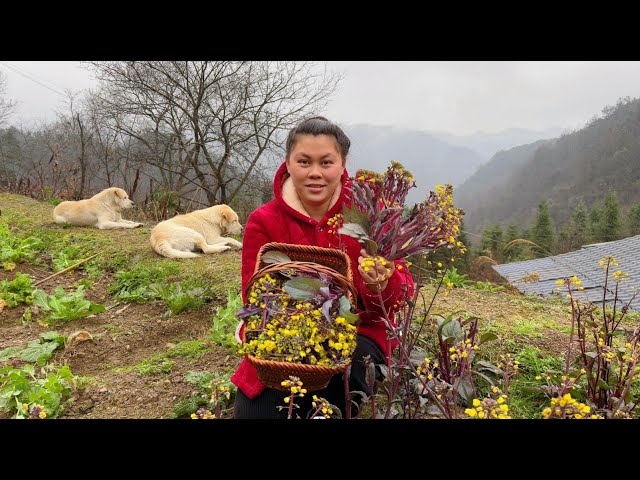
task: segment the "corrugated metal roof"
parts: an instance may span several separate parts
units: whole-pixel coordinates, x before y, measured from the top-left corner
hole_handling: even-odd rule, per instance
[[[606,256],[614,256],[619,267],[611,266],[608,273],[606,304],[613,301],[616,284],[612,277],[613,273],[619,270],[630,275],[628,279],[620,283],[618,290],[618,306],[626,305],[636,292],[629,287],[640,287],[640,235],[616,241],[587,245],[576,251],[544,258],[492,266],[494,270],[522,292],[526,294],[548,296],[558,291],[555,281],[576,276],[582,281],[583,290],[575,293],[580,297],[596,303],[601,303],[603,299],[605,272],[599,261]],[[640,294],[633,301],[629,308],[640,311]],[[527,277],[535,273],[539,275],[538,282],[526,282]]]

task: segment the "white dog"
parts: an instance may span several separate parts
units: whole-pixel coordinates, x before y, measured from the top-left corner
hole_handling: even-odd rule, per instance
[[[123,209],[133,208],[134,204],[123,189],[115,187],[110,187],[88,199],[76,201],[65,201],[56,206],[53,212],[53,217],[56,223],[60,224],[65,223],[82,226],[94,226],[100,229],[134,228],[142,226],[143,224],[122,219],[120,211]]]
[[[233,247],[241,248],[243,244],[234,239],[221,236],[223,232],[237,235],[241,234],[243,228],[238,219],[238,215],[227,205],[222,204],[180,215],[161,222],[151,231],[150,244],[155,251],[168,258],[192,258],[200,256],[192,251],[197,247],[204,253],[220,253]]]

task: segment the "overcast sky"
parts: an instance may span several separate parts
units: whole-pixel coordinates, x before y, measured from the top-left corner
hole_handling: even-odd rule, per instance
[[[344,79],[324,114],[340,124],[364,123],[461,134],[480,132],[493,133],[509,128],[540,130],[556,127],[571,129],[579,128],[607,105],[614,105],[619,97],[640,97],[640,62],[472,62],[451,61],[447,62],[329,62],[327,67],[344,74]],[[90,74],[79,66],[79,62],[21,62],[0,60],[0,69],[7,77],[7,96],[19,102],[13,122],[54,118],[54,109],[62,107],[63,93],[66,89],[77,90],[94,86]]]

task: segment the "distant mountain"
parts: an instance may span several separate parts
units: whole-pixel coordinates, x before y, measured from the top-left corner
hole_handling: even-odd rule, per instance
[[[454,192],[454,203],[465,210],[465,226],[468,231],[480,234],[485,227],[497,224],[504,226],[513,221],[522,228],[531,226],[535,219],[538,204],[544,199],[549,201],[550,212],[557,227],[567,222],[575,205],[582,199],[588,209],[600,205],[608,190],[615,190],[622,210],[640,201],[640,99],[626,99],[619,101],[615,107],[605,107],[601,117],[596,117],[584,128],[552,140],[537,142],[498,153]]]
[[[510,149],[516,146],[530,144],[539,140],[555,138],[565,133],[564,129],[557,127],[552,127],[542,131],[537,131],[519,128],[510,128],[500,132],[494,133],[489,133],[479,132],[469,135],[454,135],[449,133],[429,131],[428,133],[451,145],[465,147],[475,151],[487,160],[501,151]]]
[[[476,152],[468,148],[450,145],[450,144],[424,132],[392,127],[384,127],[360,124],[342,127],[349,137],[352,145],[347,166],[348,171],[353,174],[356,169],[362,168],[382,172],[393,161],[401,162],[416,178],[417,187],[411,190],[407,198],[408,203],[418,202],[426,198],[429,192],[438,184],[450,183],[455,186],[460,184],[474,172],[485,160]]]

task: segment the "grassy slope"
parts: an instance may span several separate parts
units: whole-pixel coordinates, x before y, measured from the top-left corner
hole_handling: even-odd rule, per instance
[[[149,232],[154,225],[146,225],[140,229],[112,230],[103,231],[91,228],[63,227],[54,224],[51,217],[52,205],[17,195],[0,194],[1,221],[7,222],[19,235],[28,233],[39,236],[62,235],[72,235],[85,245],[88,256],[93,253],[100,252],[98,265],[104,272],[103,280],[109,284],[116,269],[126,269],[138,264],[153,266],[173,262],[178,266],[177,273],[166,280],[175,281],[191,278],[205,278],[215,293],[215,304],[225,305],[227,290],[240,290],[240,252],[234,251],[219,255],[204,255],[196,259],[178,261],[162,258],[152,251],[148,243]],[[435,300],[431,313],[447,314],[456,311],[465,311],[480,317],[480,332],[492,331],[499,336],[499,340],[483,347],[483,357],[494,363],[502,353],[510,353],[523,360],[523,370],[529,369],[525,376],[530,377],[544,367],[560,362],[567,348],[570,323],[570,307],[565,303],[557,300],[551,301],[535,297],[526,297],[512,291],[493,292],[476,290],[472,288],[455,288],[446,297],[440,293]],[[539,409],[528,401],[526,393],[515,393],[513,411],[515,417],[539,417]],[[427,304],[433,295],[434,287],[426,286],[423,291]]]
[[[17,232],[29,232],[33,235],[72,235],[86,245],[87,254],[100,253],[96,263],[108,271],[114,268],[142,264],[151,267],[168,262],[175,262],[179,267],[178,273],[173,281],[177,281],[183,278],[204,278],[209,279],[211,287],[215,294],[221,298],[226,298],[226,290],[240,288],[240,254],[236,250],[222,255],[203,255],[198,258],[179,261],[166,259],[152,250],[148,242],[150,232],[155,224],[146,224],[144,227],[133,229],[100,230],[93,228],[62,226],[56,225],[52,219],[53,206],[30,198],[11,194],[0,193],[0,210],[2,214],[2,220],[8,223]],[[123,216],[127,217],[126,211]]]

